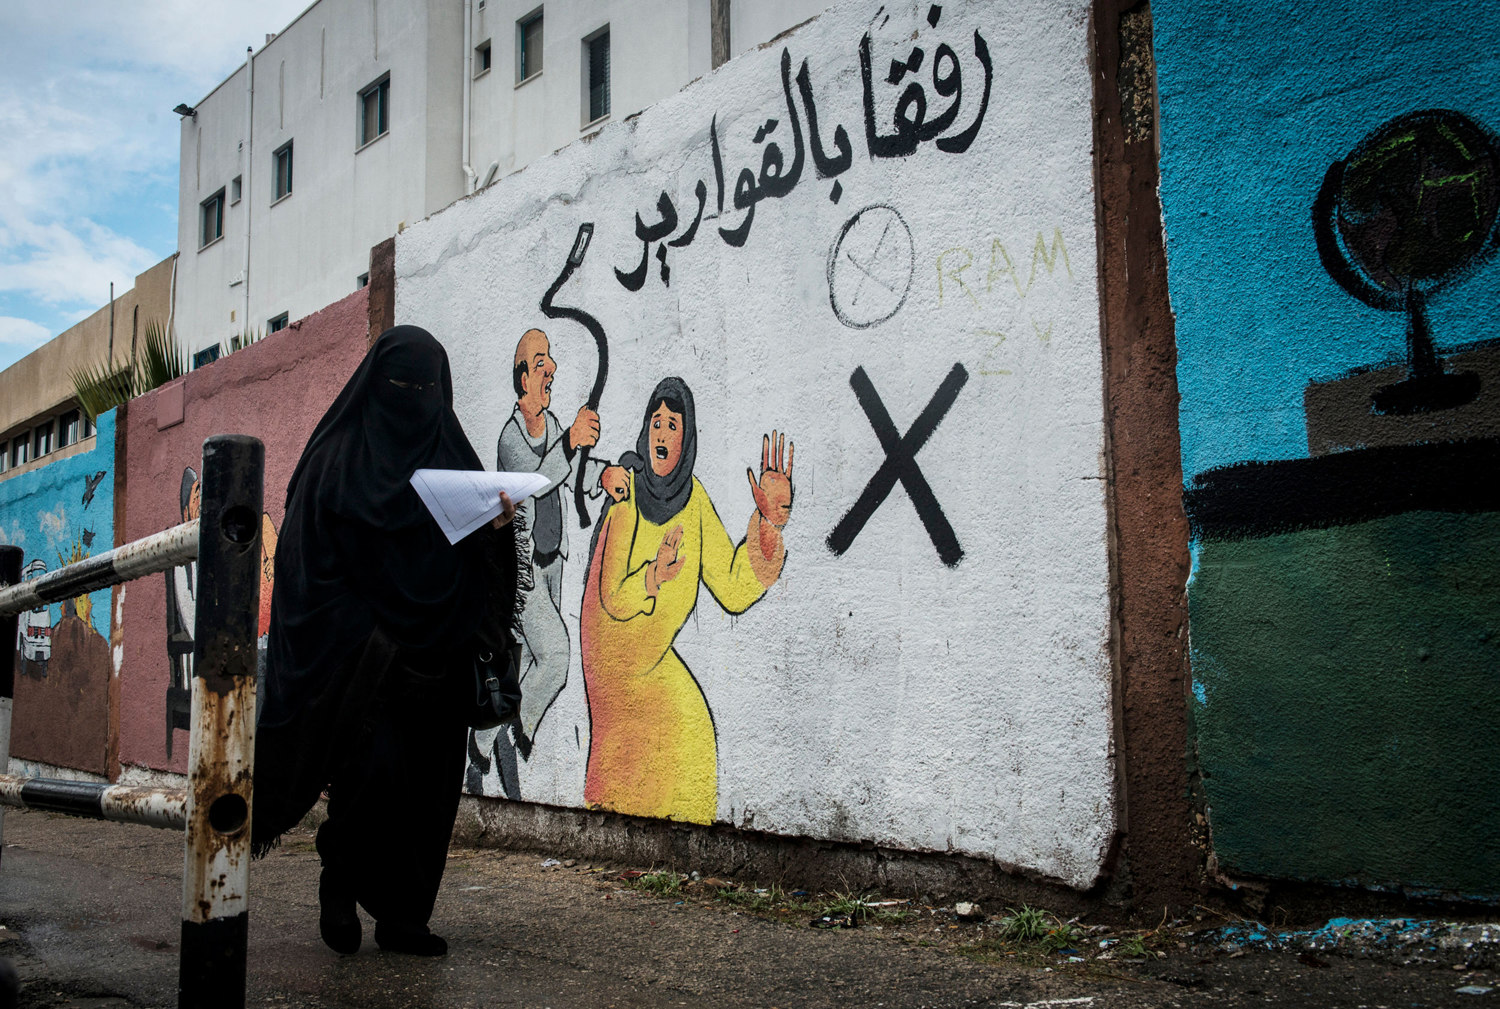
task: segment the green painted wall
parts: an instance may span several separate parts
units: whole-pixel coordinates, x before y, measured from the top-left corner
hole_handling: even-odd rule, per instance
[[[1500,615],[1500,513],[1458,514],[1418,511],[1356,524],[1230,541],[1199,541],[1190,599],[1194,707],[1198,753],[1216,853],[1226,871],[1330,881],[1495,899],[1500,891]]]

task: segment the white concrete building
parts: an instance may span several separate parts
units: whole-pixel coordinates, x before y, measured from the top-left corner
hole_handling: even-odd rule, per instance
[[[182,118],[176,330],[190,352],[207,352],[244,331],[274,331],[365,284],[371,247],[489,182],[597,130],[603,123],[627,118],[712,70],[718,56],[747,51],[821,11],[820,0],[419,0],[318,0],[196,105],[178,108]]]

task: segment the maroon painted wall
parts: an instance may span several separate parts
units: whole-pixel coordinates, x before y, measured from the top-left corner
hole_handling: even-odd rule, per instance
[[[245,433],[260,438],[266,446],[265,508],[271,531],[281,527],[286,483],[312,430],[367,350],[368,295],[362,290],[287,328],[130,403],[118,467],[125,476],[124,526],[117,531],[118,542],[127,542],[181,522],[185,467],[200,471],[203,440],[218,433]],[[151,576],[128,584],[118,645],[122,647],[119,762],[182,772],[186,771],[188,734],[181,704],[174,730],[168,688],[174,680],[168,650],[168,575]],[[261,633],[266,630],[270,594],[269,571],[275,536],[266,535],[265,575],[262,582]]]

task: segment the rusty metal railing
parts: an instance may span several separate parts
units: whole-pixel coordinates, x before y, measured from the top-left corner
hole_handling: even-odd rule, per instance
[[[40,605],[60,601],[197,560],[197,596],[188,788],[152,788],[0,774],[0,814],[7,805],[184,830],[184,873],[178,995],[179,1009],[243,1006],[245,997],[257,638],[259,606],[264,448],[256,438],[221,434],[204,442],[200,519],[141,539],[26,582],[21,582],[22,550],[0,545],[0,625],[0,770],[9,770],[17,614]]]

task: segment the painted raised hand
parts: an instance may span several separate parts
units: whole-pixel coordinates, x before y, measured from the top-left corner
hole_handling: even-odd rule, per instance
[[[774,430],[769,436],[763,436],[761,472],[758,482],[751,468],[747,468],[747,475],[758,512],[764,521],[779,530],[787,524],[792,506],[793,490],[791,479],[794,445],[788,445],[784,435]]]

